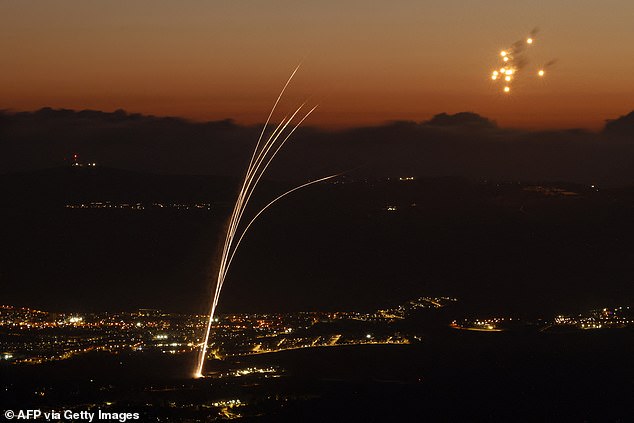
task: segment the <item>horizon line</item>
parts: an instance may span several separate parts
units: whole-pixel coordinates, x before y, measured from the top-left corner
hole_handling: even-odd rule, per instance
[[[546,124],[506,125],[502,126],[498,124],[496,120],[471,110],[465,110],[452,113],[443,111],[431,114],[425,119],[417,120],[404,118],[400,119],[387,119],[370,123],[354,123],[344,124],[340,123],[324,124],[309,124],[304,127],[335,132],[359,128],[383,127],[398,123],[408,123],[423,124],[428,122],[434,117],[445,114],[449,116],[453,116],[464,113],[474,114],[491,122],[497,129],[514,130],[521,130],[533,132],[560,130],[583,130],[589,132],[601,132],[607,123],[634,113],[634,109],[629,112],[624,112],[620,116],[609,118],[603,118],[601,126],[594,125],[586,126],[560,124]],[[264,122],[248,123],[232,117],[213,119],[202,119],[174,114],[156,114],[145,112],[131,111],[121,107],[109,110],[89,108],[74,108],[47,106],[42,106],[36,109],[26,110],[20,110],[9,107],[0,108],[0,114],[10,115],[33,114],[46,110],[57,112],[71,112],[75,113],[86,112],[93,112],[109,114],[123,113],[127,116],[139,116],[149,118],[180,120],[192,124],[204,124],[224,122],[231,123],[237,126],[246,127],[258,127],[263,126]]]

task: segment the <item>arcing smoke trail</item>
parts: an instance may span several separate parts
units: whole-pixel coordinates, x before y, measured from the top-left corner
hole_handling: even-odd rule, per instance
[[[292,120],[300,113],[305,104],[297,108],[291,116],[283,119],[262,144],[267,126],[279,102],[299,67],[297,66],[288,79],[277,98],[269,114],[255,147],[231,215],[229,220],[220,261],[212,303],[206,327],[205,335],[197,361],[194,377],[202,377],[202,373],[211,329],[221,290],[228,271],[237,249],[249,228],[260,215],[273,204],[287,195],[302,188],[339,176],[339,174],[329,176],[303,184],[284,193],[270,202],[256,214],[244,228],[235,242],[239,227],[246,208],[253,193],[264,173],[274,158],[289,138],[301,124],[317,108],[314,107],[303,115],[296,124],[291,125]],[[289,131],[285,132],[290,127]]]

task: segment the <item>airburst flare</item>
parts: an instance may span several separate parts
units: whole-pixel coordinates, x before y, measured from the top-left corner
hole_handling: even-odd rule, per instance
[[[533,48],[535,38],[538,33],[537,27],[530,32],[528,37],[519,40],[511,44],[509,48],[500,51],[499,56],[502,67],[492,73],[491,78],[492,81],[503,81],[502,92],[509,93],[511,89],[510,86],[511,81],[515,81],[518,78],[523,79],[523,70],[529,62],[527,55],[527,49]],[[545,76],[545,71],[544,69],[554,64],[556,60],[552,60],[544,65],[536,71],[537,77],[541,78]]]

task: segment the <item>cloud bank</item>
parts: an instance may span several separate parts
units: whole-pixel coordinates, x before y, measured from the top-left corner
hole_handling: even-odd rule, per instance
[[[491,120],[471,112],[452,114],[441,113],[424,122],[401,121],[331,132],[311,127],[300,128],[272,167],[270,177],[277,179],[303,179],[349,169],[357,176],[376,177],[406,175],[427,176],[451,176],[511,180],[551,180],[619,185],[634,185],[634,112],[606,122],[605,129],[597,133],[576,129],[553,131],[531,131],[500,128]],[[48,168],[66,164],[73,153],[79,154],[80,159],[104,166],[158,173],[239,176],[242,172],[262,126],[241,126],[230,120],[197,123],[178,118],[149,116],[119,110],[112,112],[44,108],[33,112],[0,112],[0,172],[5,173]]]

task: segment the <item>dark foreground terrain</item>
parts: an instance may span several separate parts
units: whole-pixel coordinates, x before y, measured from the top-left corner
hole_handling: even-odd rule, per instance
[[[189,379],[193,357],[140,354],[118,355],[93,354],[76,359],[37,366],[2,367],[2,404],[5,409],[27,408],[139,412],[145,421],[211,421],[240,416],[245,421],[546,421],[630,421],[634,414],[631,398],[634,393],[634,370],[631,364],[633,332],[619,330],[561,334],[477,333],[447,330],[430,336],[419,344],[399,346],[361,346],[309,349],[262,355],[231,362],[208,362],[208,370],[217,370],[248,366],[277,366],[278,376],[249,375],[240,377]]]
[[[369,180],[346,177],[292,194],[264,213],[244,240],[234,262],[221,300],[221,312],[328,310],[370,310],[425,295],[453,296],[484,312],[523,313],[539,316],[634,302],[634,220],[634,190],[549,182],[507,182],[471,181],[455,178],[401,180],[409,175],[383,180]],[[133,310],[145,307],[199,314],[207,310],[220,236],[234,198],[233,181],[212,177],[150,175],[98,168],[62,168],[32,173],[0,176],[0,240],[0,282],[4,288],[2,300],[5,304],[55,311]],[[254,199],[254,209],[290,187],[293,183],[270,182],[263,184]]]
[[[220,304],[221,312],[328,310],[371,310],[425,295],[458,297],[462,317],[518,316],[526,319],[634,303],[634,190],[538,181],[513,182],[469,181],[457,178],[417,179],[404,174],[384,181],[346,178],[313,187],[283,200],[262,216],[244,242],[231,270]],[[276,368],[275,372],[191,380],[194,355],[168,355],[139,352],[117,354],[91,353],[71,359],[33,366],[1,364],[0,400],[4,408],[93,409],[141,413],[145,421],[208,421],[241,417],[247,421],[629,421],[634,418],[631,399],[634,395],[633,336],[631,329],[554,332],[474,332],[449,329],[449,316],[421,329],[422,341],[408,345],[374,345],[303,349],[207,363],[209,373],[246,368]],[[140,174],[96,167],[0,176],[0,240],[0,280],[3,304],[55,311],[112,311],[148,308],[201,314],[207,310],[218,240],[233,198],[233,181],[209,177],[172,177]],[[261,204],[293,184],[268,181],[255,199]]]

